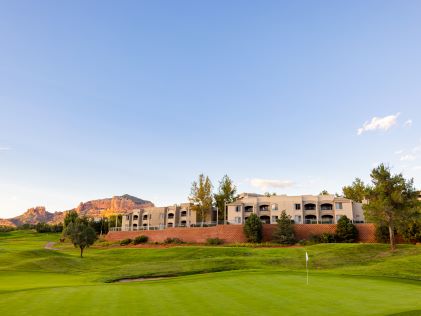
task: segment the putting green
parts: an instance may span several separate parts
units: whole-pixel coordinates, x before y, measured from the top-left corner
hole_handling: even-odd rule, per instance
[[[310,275],[310,284],[306,285],[305,274],[300,274],[268,272],[232,271],[191,276],[179,277],[162,280],[125,283],[54,287],[42,289],[18,290],[0,294],[0,314],[6,315],[218,315],[384,315],[421,310],[421,286],[415,282],[406,282],[384,279],[365,278],[348,276],[334,276],[326,274]]]

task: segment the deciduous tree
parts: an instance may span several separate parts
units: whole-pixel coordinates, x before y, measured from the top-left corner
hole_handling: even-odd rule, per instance
[[[225,220],[225,212],[226,204],[229,203],[233,202],[235,200],[236,190],[237,190],[235,185],[234,185],[232,180],[227,176],[229,175],[224,175],[224,176],[219,183],[219,186],[218,191],[214,196],[216,206],[218,210],[218,215],[219,219],[221,219]]]
[[[64,232],[66,236],[68,236],[75,247],[79,247],[80,251],[80,256],[82,259],[84,248],[88,247],[94,243],[97,238],[95,230],[91,227],[86,219],[79,218],[74,222],[70,222],[67,226]]]
[[[196,212],[198,219],[201,223],[201,227],[208,214],[210,214],[212,210],[213,201],[212,188],[212,184],[210,180],[206,175],[206,177],[202,174],[200,174],[197,183],[195,180],[192,184],[191,190],[191,194],[189,197],[190,202],[193,203],[192,209]]]

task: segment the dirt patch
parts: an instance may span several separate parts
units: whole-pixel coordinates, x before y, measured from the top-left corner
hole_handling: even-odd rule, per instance
[[[148,281],[157,280],[168,279],[173,277],[152,277],[148,278],[142,277],[144,278],[129,278],[117,280],[116,279],[115,283],[120,283],[137,282]]]
[[[60,250],[56,248],[54,248],[54,245],[57,243],[55,242],[48,242],[44,247],[45,249],[52,250]]]

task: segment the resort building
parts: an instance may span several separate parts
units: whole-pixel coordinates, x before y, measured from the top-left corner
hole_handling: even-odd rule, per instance
[[[191,208],[192,204],[188,203],[181,203],[183,204],[164,207],[148,207],[144,209],[134,209],[131,213],[123,215],[122,220],[122,225],[121,230],[125,231],[142,230],[155,230],[174,227],[189,227],[198,225],[196,212]]]
[[[236,201],[227,205],[227,219],[230,224],[244,224],[245,220],[253,213],[260,217],[263,223],[270,224],[275,224],[283,210],[293,219],[295,224],[335,224],[340,217],[345,215],[355,223],[365,223],[362,204],[343,197],[339,197],[332,195],[310,195],[294,196],[280,195],[268,196],[251,193],[242,193]]]

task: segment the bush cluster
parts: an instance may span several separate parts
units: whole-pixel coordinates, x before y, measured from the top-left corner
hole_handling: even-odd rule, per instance
[[[39,223],[35,225],[35,230],[39,233],[51,233],[49,232],[55,233],[59,233],[63,231],[63,225],[62,223],[56,224]]]
[[[134,238],[133,243],[133,244],[137,245],[138,244],[142,244],[147,242],[149,238],[147,237],[149,236],[142,235],[140,236],[138,236]]]
[[[132,243],[132,239],[128,238],[126,239],[124,239],[120,241],[120,245],[125,246],[123,245],[128,245]]]
[[[0,232],[9,232],[15,230],[15,228],[10,226],[0,226]]]
[[[177,238],[173,238],[169,237],[164,240],[164,244],[182,244],[184,243],[181,239]]]
[[[224,240],[219,238],[208,238],[207,240],[207,244],[210,245],[220,245],[224,243]]]

